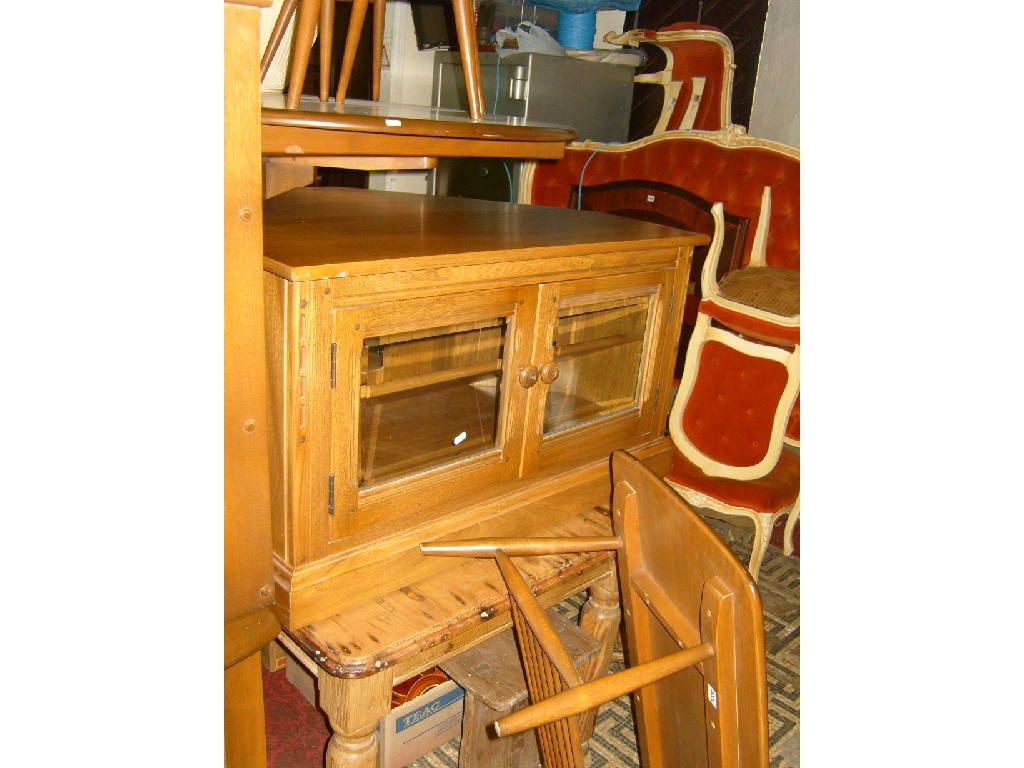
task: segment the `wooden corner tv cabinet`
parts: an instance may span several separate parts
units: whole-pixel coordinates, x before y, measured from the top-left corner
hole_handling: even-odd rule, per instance
[[[419,542],[454,535],[529,535],[538,521],[509,503],[509,494],[528,493],[532,483],[560,476],[559,487],[572,484],[565,474],[606,460],[615,448],[635,449],[662,440],[692,246],[707,243],[707,236],[594,212],[342,188],[302,188],[265,201],[264,253],[272,432],[272,526],[276,571],[276,609],[284,626],[293,630],[382,595],[452,565],[417,553]]]
[[[486,536],[606,536],[611,534],[609,456],[617,447],[629,450],[661,471],[667,471],[672,445],[664,434],[692,247],[709,241],[704,235],[601,213],[473,200],[338,188],[302,188],[269,199],[264,207],[264,264],[271,423],[271,496],[277,613],[284,628],[281,639],[317,678],[318,701],[333,728],[326,755],[326,768],[376,768],[376,727],[389,710],[392,686],[506,629],[510,624],[507,594],[493,561],[424,557],[418,545],[435,539]],[[593,674],[606,672],[620,617],[613,553],[522,558],[519,564],[545,608],[590,588],[579,624],[601,644]]]

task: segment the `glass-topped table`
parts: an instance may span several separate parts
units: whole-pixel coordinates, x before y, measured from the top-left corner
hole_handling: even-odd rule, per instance
[[[315,97],[301,97],[298,109],[287,109],[284,93],[263,93],[262,98],[262,153],[264,157],[295,157],[306,156],[329,157],[356,156],[429,157],[496,157],[516,159],[556,159],[562,157],[566,145],[578,136],[572,127],[540,123],[510,116],[488,115],[477,121],[461,110],[347,99],[340,103],[333,99],[323,102]]]

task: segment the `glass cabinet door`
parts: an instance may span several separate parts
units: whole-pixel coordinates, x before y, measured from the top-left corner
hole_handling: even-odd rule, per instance
[[[395,524],[396,520],[430,514],[430,508],[516,476],[522,439],[511,424],[521,420],[522,388],[508,384],[520,362],[515,340],[524,336],[535,320],[523,310],[522,289],[509,288],[437,298],[403,300],[336,310],[331,460],[334,506],[329,510],[332,539]]]
[[[551,287],[553,311],[543,320],[549,332],[546,354],[539,356],[554,363],[539,366],[538,379],[546,383],[539,445],[534,467],[550,466],[585,455],[597,456],[656,434],[655,416],[659,393],[654,374],[666,347],[657,341],[666,333],[670,312],[671,274],[662,271],[562,283]]]
[[[650,322],[652,302],[650,294],[577,304],[569,301],[560,308],[553,340],[554,356],[559,372],[557,378],[550,386],[546,401],[544,419],[544,434],[549,435],[637,406],[647,331]]]
[[[360,355],[359,487],[365,488],[416,472],[428,470],[498,447],[498,422],[503,384],[503,358],[508,336],[508,319],[501,317],[365,338]]]

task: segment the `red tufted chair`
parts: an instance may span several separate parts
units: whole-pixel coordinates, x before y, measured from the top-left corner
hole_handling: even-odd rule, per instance
[[[675,130],[719,130],[731,124],[731,106],[735,65],[732,42],[718,28],[689,22],[680,22],[657,30],[639,29],[604,36],[606,42],[643,48],[651,57],[651,63],[634,78],[634,118],[650,111],[648,105],[659,107],[655,122],[637,126],[631,130],[631,138]]]
[[[744,230],[754,233],[742,241],[735,267],[763,266],[800,272],[800,150],[769,140],[751,137],[732,128],[719,131],[669,131],[626,144],[608,145],[588,141],[568,147],[562,159],[525,164],[519,202],[569,208],[583,188],[631,180],[669,185],[710,203],[722,202],[726,216],[740,222],[758,222]],[[648,194],[642,210],[617,213],[671,224],[664,216],[664,195]],[[786,442],[799,446],[800,401],[797,395],[786,430]],[[696,294],[702,278],[701,264],[695,259],[689,290]],[[788,518],[785,546],[788,555],[792,550],[792,527],[799,515],[795,512]],[[684,317],[684,326],[694,322],[691,317]],[[768,188],[770,197],[766,202],[764,189]],[[799,336],[797,315],[796,341]]]
[[[666,481],[693,506],[721,514],[745,516],[754,523],[753,546],[748,568],[755,581],[776,520],[783,515],[799,515],[799,454],[782,448],[786,425],[799,392],[799,344],[787,348],[751,340],[724,328],[713,327],[710,315],[701,311],[688,347],[686,364],[670,415],[669,430],[676,449]]]

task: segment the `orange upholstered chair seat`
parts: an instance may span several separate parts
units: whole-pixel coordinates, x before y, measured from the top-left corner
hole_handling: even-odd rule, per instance
[[[765,476],[751,480],[739,480],[708,475],[679,452],[674,452],[671,467],[666,479],[671,483],[684,486],[727,505],[753,510],[759,514],[771,514],[776,511],[793,505],[799,494],[799,455],[789,450],[783,450],[775,467]]]

